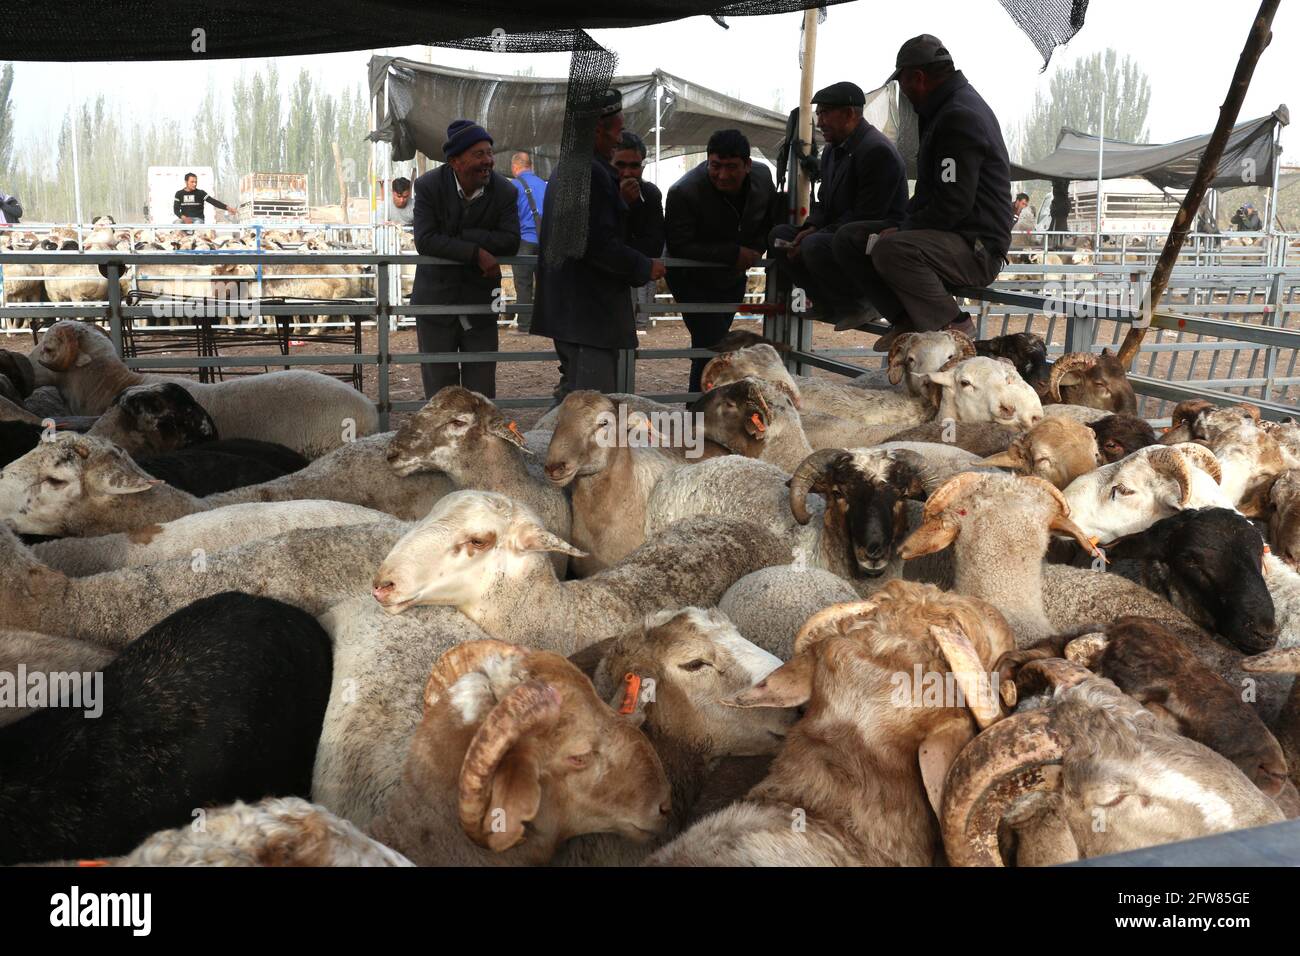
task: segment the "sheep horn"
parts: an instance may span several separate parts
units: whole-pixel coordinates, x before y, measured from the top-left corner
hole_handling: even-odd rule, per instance
[[[555,722],[560,716],[562,702],[559,692],[552,686],[540,680],[530,680],[516,686],[498,702],[479,727],[470,743],[463,760],[459,780],[458,814],[463,831],[476,844],[501,851],[522,839],[522,830],[513,844],[489,843],[490,830],[485,832],[484,819],[489,810],[493,781],[499,764],[520,740]]]
[[[1291,647],[1287,648],[1278,648],[1245,658],[1241,662],[1242,669],[1247,672],[1254,673],[1277,673],[1300,674],[1300,647]]]
[[[1017,672],[1016,679],[1018,690],[1040,689],[1049,686],[1057,692],[1067,690],[1095,675],[1080,663],[1062,658],[1051,657],[1038,659],[1028,662]]]
[[[1192,487],[1192,479],[1189,461],[1171,447],[1162,448],[1148,455],[1148,462],[1157,473],[1174,480],[1180,485],[1180,495],[1179,508],[1186,508],[1190,500]]]
[[[990,726],[1003,717],[997,696],[994,692],[989,676],[968,636],[960,630],[931,624],[929,630],[931,635],[938,644],[947,662],[966,705],[970,710],[981,730]]]
[[[1085,370],[1094,367],[1098,360],[1095,354],[1083,352],[1077,352],[1064,355],[1053,364],[1048,383],[1049,396],[1057,403],[1063,402],[1060,392],[1061,379],[1067,374],[1077,370]]]
[[[1104,632],[1095,632],[1082,635],[1072,640],[1066,645],[1064,653],[1067,660],[1074,663],[1091,669],[1096,665],[1098,658],[1108,643],[1108,639]]]
[[[966,335],[958,330],[945,330],[945,334],[952,338],[959,348],[960,352],[954,361],[960,361],[969,358],[976,357],[977,353],[974,342]]]
[[[836,463],[841,456],[848,457],[848,453],[844,449],[834,448],[824,448],[816,451],[805,458],[796,468],[788,483],[789,491],[789,501],[792,514],[801,525],[807,525],[811,519],[806,500],[807,496],[824,476],[832,464]]]
[[[443,694],[463,676],[481,669],[482,662],[490,656],[517,657],[523,658],[526,652],[518,646],[494,639],[484,639],[465,642],[453,647],[440,656],[431,671],[424,693],[425,709],[429,708],[440,699]]]
[[[927,521],[932,519],[943,513],[954,501],[961,497],[974,485],[986,477],[983,473],[963,472],[951,478],[930,495],[925,505],[922,518]]]
[[[1050,494],[1057,506],[1057,514],[1049,521],[1049,529],[1054,532],[1070,535],[1088,554],[1096,555],[1100,554],[1094,541],[1070,519],[1070,508],[1062,492],[1049,482],[1037,476],[1020,476],[1019,481],[1028,482]]]
[[[1053,726],[1050,712],[1039,710],[1011,716],[980,733],[962,750],[946,776],[940,824],[947,858],[951,866],[1004,866],[999,849],[998,828],[1003,817],[1016,801],[1030,792],[1055,790],[1059,785],[1064,746]]]
[[[1260,422],[1260,409],[1254,404],[1242,402],[1236,405],[1240,409],[1257,424]]]
[[[792,657],[800,655],[822,640],[834,634],[848,634],[850,622],[856,622],[875,610],[880,603],[876,600],[836,603],[813,614],[800,629],[795,638]]]
[[[904,353],[919,333],[909,332],[900,334],[893,343],[888,353],[887,361],[888,379],[891,384],[897,384],[902,380],[903,372]]]
[[[1210,474],[1218,484],[1222,482],[1222,472],[1220,462],[1211,450],[1203,445],[1196,442],[1185,442],[1169,446],[1174,450],[1180,452],[1190,460],[1190,464]]]

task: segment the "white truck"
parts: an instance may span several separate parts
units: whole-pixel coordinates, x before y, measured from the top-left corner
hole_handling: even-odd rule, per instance
[[[1100,232],[1104,235],[1143,233],[1168,233],[1185,194],[1185,190],[1167,190],[1154,185],[1146,180],[1136,179],[1108,179],[1101,182],[1102,211]],[[1068,219],[1069,230],[1081,233],[1094,233],[1097,228],[1097,184],[1096,180],[1072,182],[1069,187],[1071,209]]]

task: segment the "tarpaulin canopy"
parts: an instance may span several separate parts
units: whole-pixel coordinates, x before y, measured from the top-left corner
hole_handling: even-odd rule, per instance
[[[1211,137],[1206,134],[1166,144],[1138,144],[1106,139],[1102,150],[1101,179],[1141,177],[1162,188],[1187,188],[1194,178],[1199,161]],[[1251,183],[1271,186],[1274,164],[1279,160],[1275,134],[1278,126],[1289,124],[1289,111],[1284,104],[1268,116],[1241,123],[1233,129],[1220,161],[1217,175],[1210,185],[1217,188],[1232,188]],[[1013,180],[1094,180],[1098,178],[1098,137],[1067,128],[1061,130],[1055,150],[1047,156],[1022,166],[1013,164],[1011,170]]]
[[[459,118],[473,118],[491,132],[497,152],[524,148],[533,153],[535,166],[544,177],[560,152],[568,79],[512,76],[471,71],[392,57],[373,57],[370,62],[370,87],[381,106],[378,126],[370,138],[391,143],[395,161],[411,158],[417,150],[432,158],[441,159],[448,124]],[[659,69],[650,74],[615,77],[612,84],[623,94],[625,128],[641,135],[653,151],[657,90],[662,89],[660,109],[662,155],[669,156],[703,150],[712,132],[726,127],[743,131],[753,147],[772,160],[785,133],[786,115],[723,94]],[[873,92],[866,112],[888,115],[887,90]]]

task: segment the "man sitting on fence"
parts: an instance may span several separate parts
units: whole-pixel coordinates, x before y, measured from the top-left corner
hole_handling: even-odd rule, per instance
[[[795,285],[807,291],[813,298],[819,317],[827,321],[866,320],[861,290],[855,287],[835,251],[836,245],[853,247],[855,272],[870,235],[901,220],[907,197],[906,167],[895,144],[862,117],[866,98],[860,87],[850,82],[838,82],[814,94],[817,126],[826,141],[820,160],[820,183],[811,212],[802,226],[779,225],[769,235],[775,258],[786,257],[785,267]],[[855,226],[851,234],[839,235],[849,223]]]
[[[501,268],[496,257],[516,254],[520,235],[513,184],[494,171],[493,140],[484,128],[470,120],[460,119],[449,125],[443,152],[447,163],[420,176],[415,183],[414,240],[419,254],[453,260],[462,265],[419,265],[417,269],[410,301],[412,305],[495,304],[500,298]],[[499,350],[497,311],[470,314],[417,316],[417,339],[420,352],[493,352]],[[459,385],[495,398],[495,362],[455,364],[421,364],[421,374],[426,399],[447,385]]]
[[[950,53],[937,37],[923,34],[906,42],[900,49],[892,77],[918,113],[920,141],[915,190],[899,228],[884,229],[868,248],[864,268],[857,273],[874,305],[889,319],[891,328],[872,348],[886,352],[900,333],[954,329],[974,337],[974,325],[944,286],[949,285],[985,286],[999,274],[1010,246],[1011,212],[1009,159],[997,117],[961,72],[955,69]]]
[[[667,198],[666,223],[669,256],[720,263],[725,268],[669,267],[667,281],[675,299],[684,303],[740,303],[747,287],[747,270],[762,258],[770,229],[778,217],[778,204],[772,177],[766,164],[752,164],[749,140],[737,129],[713,132],[706,149],[707,158],[670,187]],[[684,322],[690,334],[692,349],[714,346],[728,331],[736,313],[732,312],[683,312]],[[692,359],[688,390],[699,392],[701,374],[707,359]]]
[[[553,208],[558,200],[557,189],[548,190],[543,215],[540,268],[532,332],[552,338],[560,361],[561,381],[555,392],[557,403],[570,391],[586,389],[608,392],[616,391],[618,350],[638,347],[629,290],[664,276],[663,260],[644,255],[625,240],[629,207],[620,195],[619,175],[610,162],[623,137],[622,95],[616,90],[609,90],[578,108],[598,114],[591,159],[578,155],[568,161],[591,162],[587,236],[584,255],[557,263],[546,261],[546,251],[555,226]],[[563,159],[552,182],[562,179]]]

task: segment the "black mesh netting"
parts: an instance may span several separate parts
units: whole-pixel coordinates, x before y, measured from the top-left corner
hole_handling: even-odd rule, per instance
[[[579,107],[594,94],[609,87],[617,59],[584,32],[589,29],[631,27],[703,15],[715,18],[775,14],[848,2],[842,0],[608,0],[594,5],[590,0],[462,0],[453,3],[416,0],[198,0],[181,5],[172,0],[47,0],[23,6],[21,14],[0,18],[0,59],[59,61],[213,59],[306,54],[427,44],[513,53],[572,51],[560,163],[552,179],[561,224],[551,234],[559,240],[547,249],[547,257],[581,255],[586,243],[590,158],[595,116]],[[1088,0],[1000,0],[1003,6],[1046,58],[1082,26]]]

